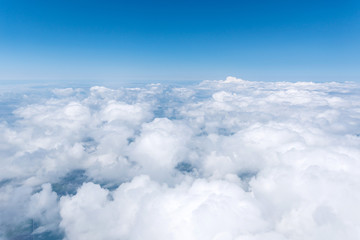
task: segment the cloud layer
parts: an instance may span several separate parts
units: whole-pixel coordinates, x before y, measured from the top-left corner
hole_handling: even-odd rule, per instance
[[[0,127],[0,216],[0,239],[26,239],[30,236],[36,239],[148,239],[245,240],[268,239],[272,240],[299,239],[360,239],[360,233],[360,131],[360,86],[354,83],[254,82],[229,77],[223,81],[205,81],[197,85],[176,87],[158,84],[147,85],[140,88],[126,88],[112,89],[96,86],[89,89],[47,89],[37,95],[28,90],[23,94],[0,93],[2,105],[16,100],[12,107],[2,111]]]

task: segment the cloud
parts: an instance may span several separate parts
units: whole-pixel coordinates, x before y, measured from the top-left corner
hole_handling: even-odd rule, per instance
[[[60,201],[62,221],[61,225],[65,230],[70,239],[97,239],[101,238],[112,239],[209,239],[223,235],[235,236],[241,233],[257,232],[266,230],[268,224],[261,218],[261,213],[249,193],[245,193],[240,187],[231,182],[215,180],[210,182],[202,179],[198,179],[191,183],[184,182],[172,188],[152,181],[146,176],[140,176],[134,178],[131,182],[122,184],[119,188],[112,192],[92,183],[85,183],[74,197],[62,197]]]
[[[22,94],[0,96],[3,102],[17,99],[16,108],[7,110],[0,124],[0,164],[0,214],[0,239],[11,239],[29,236],[57,239],[229,239],[237,240],[244,239],[359,239],[360,208],[358,204],[360,197],[360,96],[360,86],[354,83],[268,82],[252,82],[230,77],[222,81],[205,81],[197,85],[177,87],[158,84],[147,85],[140,88],[124,88],[112,89],[97,86],[86,89],[48,89],[40,94],[33,94],[29,88]]]
[[[28,209],[27,217],[39,222],[40,225],[41,226],[34,230],[35,233],[40,233],[46,231],[53,230],[57,230],[57,225],[59,221],[59,212],[57,200],[57,194],[52,191],[51,185],[48,183],[42,185],[42,191],[34,194],[31,196],[29,204]]]

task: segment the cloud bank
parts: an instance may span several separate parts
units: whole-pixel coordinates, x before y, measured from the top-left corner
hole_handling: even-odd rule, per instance
[[[204,81],[197,85],[175,86],[152,84],[137,88],[123,88],[113,89],[97,86],[86,88],[45,89],[41,94],[34,94],[29,90],[15,96],[8,92],[0,92],[1,106],[11,106],[1,111],[0,134],[0,239],[118,239],[135,240],[146,239],[233,240],[360,239],[360,86],[354,83],[268,82],[252,82],[229,77],[222,81]]]

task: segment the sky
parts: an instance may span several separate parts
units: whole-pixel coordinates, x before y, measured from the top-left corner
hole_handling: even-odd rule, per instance
[[[209,79],[223,79],[229,75],[256,81],[360,81],[360,2],[356,0],[330,1],[229,1],[106,1],[88,0],[64,1],[56,0],[50,1],[0,0],[0,81],[38,81],[42,82],[61,81],[145,82],[166,81],[199,81]]]

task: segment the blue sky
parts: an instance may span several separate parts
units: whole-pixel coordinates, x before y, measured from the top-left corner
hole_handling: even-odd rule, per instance
[[[250,80],[273,81],[360,81],[360,0],[332,1],[165,1],[65,1],[56,0],[50,1],[0,0],[0,80],[65,81],[196,81],[207,79],[224,79],[228,74]]]

